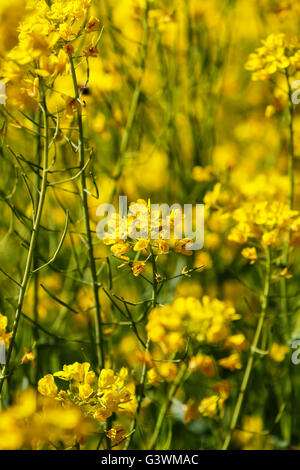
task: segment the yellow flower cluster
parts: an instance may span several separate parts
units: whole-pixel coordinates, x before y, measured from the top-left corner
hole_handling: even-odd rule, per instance
[[[126,431],[124,427],[122,425],[118,424],[114,426],[107,432],[107,435],[110,440],[111,439],[114,443],[118,444],[119,443],[126,438]]]
[[[38,99],[39,82],[41,78],[50,80],[48,85],[52,87],[56,77],[66,72],[69,61],[69,54],[73,54],[76,39],[80,38],[83,34],[99,30],[99,19],[92,17],[86,21],[85,17],[92,0],[54,0],[49,4],[44,0],[37,1],[27,0],[25,13],[18,27],[18,43],[8,51],[1,64],[1,79],[11,85],[15,91],[14,98],[19,93],[20,103],[30,104],[30,101]],[[89,49],[94,49],[90,44]]]
[[[250,54],[245,65],[246,69],[253,72],[252,77],[253,80],[268,80],[272,74],[286,70],[289,66],[293,66],[297,69],[300,69],[300,44],[298,38],[290,38],[281,32],[280,34],[272,34],[262,41],[262,46],[256,49],[256,52]]]
[[[137,201],[130,204],[129,208],[129,212],[125,226],[120,223],[119,214],[114,214],[108,222],[108,228],[109,236],[104,239],[104,243],[111,246],[110,249],[114,256],[123,260],[125,264],[130,266],[135,277],[146,272],[146,263],[150,259],[152,251],[156,255],[167,254],[172,250],[176,253],[181,253],[187,255],[191,255],[192,251],[188,249],[188,244],[192,240],[185,238],[179,238],[175,237],[176,233],[174,229],[175,225],[183,222],[184,215],[180,213],[177,209],[171,210],[169,215],[164,216],[160,210],[151,209],[151,203],[139,198]],[[147,255],[146,259],[142,261],[132,261],[128,255],[131,251],[135,253],[141,252]],[[130,208],[137,204],[145,210],[138,211],[137,215],[130,214]],[[141,238],[136,239],[136,233],[141,233]],[[168,226],[170,231],[170,238],[166,239],[168,232]]]
[[[224,398],[221,397],[217,395],[211,395],[213,396],[203,398],[201,401],[198,409],[201,414],[206,417],[210,418],[221,417],[223,416],[224,406]]]
[[[69,365],[64,365],[63,370],[45,376],[38,382],[38,390],[44,396],[54,398],[63,403],[70,403],[81,408],[85,415],[94,419],[101,423],[105,423],[108,418],[114,413],[126,413],[132,416],[136,409],[136,401],[133,383],[128,382],[128,369],[122,368],[118,374],[110,369],[102,369],[97,380],[96,375],[90,368],[90,363],[80,363],[76,362]],[[54,377],[70,383],[67,390],[59,390]]]
[[[192,419],[196,419],[199,413],[203,416],[212,419],[219,419],[223,417],[224,413],[224,406],[225,402],[228,398],[230,393],[230,381],[225,380],[215,384],[212,388],[215,393],[212,395],[205,397],[201,399],[197,409],[193,407],[194,403],[194,400],[189,400],[185,406],[185,422],[188,422]]]
[[[217,365],[231,372],[242,369],[241,352],[249,347],[244,334],[240,333],[231,334],[231,323],[240,318],[231,303],[203,296],[201,300],[194,297],[176,297],[172,304],[158,307],[150,312],[146,328],[150,339],[159,346],[164,354],[171,355],[181,350],[186,346],[188,338],[192,339],[189,350],[193,350],[196,340],[196,354],[190,357],[188,363],[188,372],[195,374],[195,379],[198,372],[210,379],[214,379],[218,374]],[[215,394],[201,399],[197,409],[187,403],[186,408],[186,420],[194,419],[199,413],[208,418],[222,418],[224,410],[224,404],[229,395],[230,384],[227,380],[211,386]],[[176,379],[178,372],[176,363],[169,361],[157,361],[154,367],[151,358],[146,363],[150,367],[147,374],[148,383],[154,386],[158,386],[163,382],[172,382]],[[207,344],[211,346],[216,345],[221,346],[225,350],[231,350],[231,355],[217,359],[210,355],[199,352],[199,344],[203,345]]]
[[[282,240],[282,235],[288,231],[298,232],[300,229],[300,216],[299,211],[294,210],[290,210],[286,204],[276,201],[269,202],[264,200],[263,202],[254,202],[246,203],[241,207],[235,210],[233,214],[233,218],[237,224],[232,229],[228,237],[232,241],[242,244],[247,242],[250,239],[262,240],[267,245],[275,245]],[[256,252],[247,250],[242,254],[247,258],[256,261]]]
[[[43,397],[31,389],[26,389],[17,399],[14,404],[0,414],[0,450],[35,449],[66,449],[85,442],[85,436],[93,432],[94,426],[93,421],[84,416],[81,410],[70,402],[61,403],[53,398]]]
[[[277,343],[273,343],[271,346],[269,353],[270,357],[276,362],[280,362],[284,361],[285,358],[289,351],[290,350],[288,346],[283,344],[283,345]]]
[[[258,257],[257,256],[257,252],[255,247],[247,247],[243,249],[241,253],[243,257],[244,257],[249,260],[250,260],[250,264],[254,264]]]
[[[177,297],[170,305],[160,306],[155,308],[150,312],[146,329],[150,339],[155,343],[159,343],[165,354],[169,354],[184,349],[188,336],[194,337],[199,342],[218,343],[226,339],[230,334],[230,323],[240,318],[231,303],[207,296],[203,296],[202,300],[192,297]]]
[[[158,386],[164,382],[173,382],[177,376],[178,370],[177,365],[173,362],[167,362],[158,362],[155,366],[150,368],[147,373],[147,377],[149,385]]]
[[[236,443],[244,450],[251,450],[260,449],[261,447],[264,432],[263,431],[263,421],[261,417],[256,415],[249,416],[245,416],[242,421],[242,429],[235,431],[233,436]]]

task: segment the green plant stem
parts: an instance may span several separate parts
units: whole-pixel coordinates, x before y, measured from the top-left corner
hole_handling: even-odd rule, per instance
[[[129,449],[133,435],[133,431],[135,430],[137,423],[138,418],[140,413],[142,401],[144,396],[144,391],[147,374],[147,368],[146,361],[144,361],[142,369],[140,381],[139,386],[137,401],[137,407],[135,415],[130,427],[130,435],[128,438],[124,447],[124,451],[125,450]],[[149,349],[150,344],[150,340],[147,341],[145,352],[146,350],[146,353]]]
[[[36,364],[35,375],[35,380],[37,384],[39,374],[40,367],[39,354],[39,347],[38,343],[39,337],[39,330],[37,326],[39,318],[38,318],[39,290],[39,272],[35,272],[34,275],[33,297],[33,317],[35,324],[33,330],[33,335],[35,343],[35,360]],[[36,147],[36,163],[39,169],[41,165],[42,155],[41,136],[41,132],[43,117],[41,108],[38,111],[38,123]],[[38,207],[39,193],[41,186],[40,171],[37,169],[36,180],[36,195],[35,206]],[[38,241],[37,239],[34,250],[33,263],[33,271],[38,267]]]
[[[295,158],[294,141],[294,112],[292,98],[292,90],[290,85],[288,72],[286,69],[286,79],[288,91],[289,105],[289,145],[288,168],[289,192],[289,206],[290,210],[293,210],[294,204],[294,162]],[[281,306],[282,320],[284,336],[285,340],[289,339],[288,338],[288,318],[287,313],[288,313],[287,290],[287,282],[286,278],[282,278],[280,282],[281,296]],[[286,243],[283,250],[282,261],[285,266],[287,266],[289,261],[289,249],[291,234],[289,229]]]
[[[288,164],[289,189],[289,205],[290,209],[293,209],[294,205],[294,162],[295,158],[294,139],[294,112],[292,98],[292,90],[290,85],[288,72],[286,70],[286,77],[288,89],[289,103],[289,124],[290,146]]]
[[[295,159],[294,136],[294,111],[292,99],[292,91],[289,79],[289,75],[287,69],[285,72],[288,92],[289,106],[289,121],[288,125],[289,131],[289,142],[288,165],[289,195],[289,207],[292,211],[294,207],[294,188],[295,184],[294,179],[294,163]],[[281,299],[280,297],[281,311],[282,337],[285,342],[288,343],[290,336],[290,328],[288,312],[289,310],[287,280],[284,276],[280,281],[280,289]],[[291,234],[291,230],[288,230],[286,242],[283,249],[282,262],[284,266],[288,266],[289,262]],[[291,378],[290,370],[288,370],[286,379],[288,385],[287,387],[292,395],[293,389],[293,382]],[[290,440],[290,432],[288,436],[286,433],[283,437],[289,444]],[[292,419],[291,409],[293,404],[288,401],[287,408],[290,408],[290,415]]]
[[[292,91],[289,80],[289,75],[286,69],[286,80],[288,89],[289,107],[289,145],[288,168],[289,192],[289,206],[290,210],[293,210],[294,204],[294,162],[295,158],[294,139],[294,112],[292,98]],[[283,317],[286,323],[287,307],[287,292],[286,279],[284,278],[281,282],[281,289],[282,301],[281,299]],[[291,233],[289,230],[287,241],[284,248],[283,253],[283,263],[287,266],[289,259],[289,249]]]
[[[156,277],[157,273],[157,269],[155,256],[152,249],[151,244],[149,244],[151,254],[152,274],[152,308],[155,308],[157,304],[157,298],[158,294],[157,287],[157,279]]]
[[[84,158],[85,154],[84,145],[84,137],[82,116],[81,105],[77,107],[78,138],[79,156],[79,163],[81,172],[80,176],[81,186],[81,198],[83,206],[85,226],[85,230],[86,234],[89,260],[90,270],[92,279],[95,304],[95,318],[96,340],[96,350],[99,369],[104,368],[105,364],[104,347],[101,317],[101,308],[99,294],[99,286],[97,280],[97,272],[91,233],[87,191],[86,178],[84,167]],[[70,64],[75,97],[79,105],[79,92],[75,68],[72,56],[70,54]]]
[[[172,400],[176,394],[179,388],[185,379],[187,368],[187,364],[183,363],[180,368],[176,378],[172,385],[167,398],[160,410],[149,448],[149,450],[153,450],[156,448],[162,426],[170,407],[172,403]]]
[[[237,400],[233,413],[229,429],[223,445],[222,450],[227,450],[231,442],[233,431],[235,430],[240,414],[245,394],[251,374],[253,366],[255,354],[257,351],[258,344],[261,337],[267,311],[270,288],[271,260],[271,255],[270,248],[267,246],[266,253],[266,267],[264,289],[262,298],[261,309],[257,325],[252,344],[250,349],[250,353],[242,381]]]
[[[43,96],[40,105],[43,114],[44,128],[44,157],[40,195],[37,210],[33,221],[33,225],[26,263],[21,284],[19,291],[17,308],[16,309],[14,323],[12,329],[12,333],[6,359],[6,363],[3,368],[0,378],[0,394],[2,393],[2,389],[9,370],[9,365],[15,343],[18,327],[24,301],[26,290],[31,277],[31,271],[39,229],[42,214],[44,205],[48,182],[47,183],[48,167],[49,133],[48,124],[48,115],[46,105],[46,101],[43,91],[42,94]]]

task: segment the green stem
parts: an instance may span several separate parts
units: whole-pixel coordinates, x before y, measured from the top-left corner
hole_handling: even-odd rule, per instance
[[[137,423],[138,418],[140,413],[141,405],[144,395],[144,390],[147,374],[147,368],[146,361],[144,361],[142,369],[141,377],[139,385],[139,388],[137,402],[137,407],[136,411],[135,416],[131,424],[130,431],[130,435],[128,438],[124,447],[124,451],[125,450],[129,449],[133,435],[133,431],[135,430]],[[146,350],[146,353],[149,349],[150,344],[150,340],[147,341],[145,352]]]
[[[288,72],[286,70],[286,77],[288,89],[289,103],[289,125],[290,143],[290,147],[288,165],[289,187],[290,188],[289,193],[289,206],[292,211],[294,204],[294,162],[295,158],[294,137],[294,112],[292,98],[292,90],[290,85]]]
[[[169,409],[172,403],[172,401],[177,392],[177,391],[183,382],[185,378],[187,368],[186,363],[182,364],[177,376],[173,384],[172,385],[167,398],[160,410],[158,417],[152,437],[150,445],[149,450],[154,450],[157,444],[163,423],[165,419]]]
[[[289,121],[288,125],[289,131],[289,144],[288,167],[289,193],[289,207],[292,211],[294,207],[294,188],[295,184],[294,179],[294,163],[295,159],[294,136],[294,111],[292,99],[292,91],[289,79],[288,70],[285,71],[288,92],[289,104]],[[287,280],[285,277],[280,280],[280,291],[281,297],[280,301],[281,305],[281,311],[282,335],[283,339],[286,343],[289,341],[290,333],[290,324],[288,314],[289,305],[288,304],[288,295]],[[288,266],[289,262],[291,234],[291,230],[288,230],[286,242],[283,249],[282,261],[285,266]],[[290,369],[287,372],[287,387],[290,391],[291,395],[293,390],[293,384],[290,373]],[[287,408],[288,412],[291,412],[292,403],[287,398]],[[282,437],[289,443],[290,441],[290,432]],[[290,415],[292,419],[292,413]]]
[[[87,239],[88,252],[90,268],[93,286],[93,291],[95,303],[95,318],[96,340],[96,348],[98,364],[100,369],[104,368],[105,364],[104,347],[101,317],[101,308],[99,294],[99,286],[97,280],[97,273],[90,224],[90,219],[88,205],[86,178],[84,167],[84,137],[82,115],[81,106],[77,106],[78,137],[79,157],[79,162],[81,173],[80,177],[81,185],[81,198],[83,205],[85,226],[85,230]],[[72,56],[69,55],[75,98],[79,104],[79,92],[75,68]]]
[[[289,79],[288,71],[286,69],[286,79],[288,91],[289,105],[289,146],[288,169],[289,191],[289,206],[290,210],[293,210],[294,204],[294,162],[295,158],[294,139],[294,112],[292,98],[292,91]],[[288,318],[287,313],[288,313],[287,290],[287,282],[286,278],[282,278],[280,282],[281,298],[281,307],[282,319],[284,335],[285,340],[289,339],[288,338]],[[289,261],[289,250],[291,234],[289,229],[286,242],[283,250],[282,261],[285,266],[287,266]]]
[[[152,249],[151,244],[149,244],[150,249],[151,253],[152,273],[152,308],[155,308],[157,304],[157,298],[158,294],[157,289],[157,277],[156,279],[157,270],[155,256]]]
[[[2,389],[6,378],[8,374],[9,365],[11,358],[15,342],[25,296],[26,290],[31,277],[31,269],[33,261],[40,223],[43,210],[47,187],[48,163],[49,136],[48,121],[48,116],[45,97],[43,92],[42,102],[41,100],[40,106],[42,110],[44,122],[44,159],[42,175],[42,180],[39,200],[36,214],[33,221],[33,226],[26,262],[25,268],[19,292],[17,308],[16,309],[14,322],[12,330],[12,334],[8,350],[5,364],[0,377],[0,393],[2,393]]]
[[[36,365],[35,380],[37,384],[39,374],[40,365],[39,356],[39,349],[38,345],[39,335],[39,330],[36,324],[38,324],[38,311],[39,297],[38,293],[39,289],[39,272],[34,272],[33,301],[33,317],[35,324],[33,330],[33,335],[35,343],[35,357]],[[38,111],[38,123],[36,149],[36,163],[38,166],[36,177],[36,194],[35,207],[37,207],[39,198],[39,192],[41,188],[41,183],[39,167],[41,166],[42,155],[41,138],[41,132],[43,116],[40,108]],[[38,267],[38,239],[35,245],[33,260],[33,271]]]
[[[253,366],[255,354],[257,351],[258,344],[261,337],[262,332],[267,311],[270,288],[271,260],[271,254],[270,249],[271,248],[267,247],[266,254],[266,268],[264,290],[262,298],[261,312],[259,316],[258,322],[252,344],[250,349],[250,353],[244,374],[232,417],[230,427],[229,429],[223,445],[222,450],[227,450],[231,442],[232,434],[236,427],[238,421],[242,406],[245,394],[251,374]]]

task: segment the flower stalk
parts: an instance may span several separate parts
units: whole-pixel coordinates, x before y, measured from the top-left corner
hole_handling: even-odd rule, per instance
[[[176,394],[178,389],[183,383],[186,377],[187,366],[184,362],[180,368],[176,378],[172,385],[166,400],[160,410],[156,423],[150,444],[149,450],[153,450],[156,448],[162,427],[163,423],[172,403],[172,401]]]
[[[86,183],[85,164],[84,135],[82,115],[81,104],[77,109],[78,138],[79,158],[81,190],[80,193],[83,206],[84,218],[89,260],[90,270],[92,279],[94,299],[95,301],[95,319],[96,341],[96,349],[98,365],[100,369],[104,368],[105,363],[102,325],[101,318],[101,309],[99,293],[99,287],[97,279],[96,262],[95,263],[94,251],[91,233],[90,220],[88,205],[87,187]],[[72,55],[69,55],[74,92],[76,101],[80,99],[75,67]]]
[[[48,119],[48,115],[44,90],[40,86],[41,100],[39,104],[43,115],[44,131],[44,156],[41,187],[36,214],[33,211],[33,224],[30,242],[25,267],[21,284],[19,289],[18,302],[15,314],[14,323],[12,329],[12,334],[6,358],[6,363],[3,368],[0,378],[0,395],[2,392],[3,386],[9,372],[9,366],[15,342],[24,301],[27,287],[31,278],[31,271],[34,258],[40,223],[43,211],[46,194],[48,183],[47,179],[48,173],[49,134]]]
[[[271,251],[269,247],[266,248],[266,267],[264,289],[262,299],[261,310],[252,344],[250,349],[250,353],[236,402],[233,413],[229,429],[223,445],[222,450],[227,450],[231,442],[232,436],[237,424],[241,411],[243,402],[253,367],[255,355],[257,352],[258,345],[261,337],[268,307],[268,302],[270,290],[271,264]]]

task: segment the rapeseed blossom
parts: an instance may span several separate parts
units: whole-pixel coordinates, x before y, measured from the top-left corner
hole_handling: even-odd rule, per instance
[[[84,415],[93,418],[101,423],[105,423],[108,418],[114,413],[123,413],[134,414],[136,407],[136,401],[134,393],[134,387],[127,380],[128,372],[126,368],[122,368],[119,373],[115,373],[112,369],[102,369],[98,377],[90,368],[90,364],[86,362],[82,363],[75,362],[74,364],[64,365],[63,370],[45,376],[39,380],[38,389],[41,394],[46,397],[54,398],[64,404],[71,404],[79,407],[83,411]],[[54,379],[57,378],[68,383],[68,390],[63,389],[59,390]]]
[[[285,71],[289,66],[293,66],[298,70],[300,65],[299,59],[300,45],[298,37],[290,38],[283,33],[278,34],[271,34],[264,40],[262,40],[262,46],[256,49],[255,53],[250,54],[244,68],[253,72],[252,77],[253,80],[268,80],[274,73]]]
[[[258,2],[131,0],[2,0],[0,6],[0,143],[2,179],[0,186],[0,360],[0,449],[80,450],[143,449],[297,449],[299,445],[299,423],[298,384],[300,200],[299,186],[300,122],[298,104],[300,71],[299,0],[266,0]],[[164,203],[169,207],[176,202],[179,206],[204,204],[204,248],[190,249],[194,240],[176,230],[188,221],[175,205],[169,213],[152,207]],[[121,194],[130,201],[126,223],[117,211],[108,216],[104,239],[98,236],[99,206],[115,207]],[[199,221],[193,211],[192,225]]]

